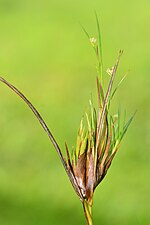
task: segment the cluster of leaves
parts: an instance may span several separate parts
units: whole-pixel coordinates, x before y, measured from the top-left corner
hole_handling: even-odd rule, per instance
[[[120,109],[117,114],[113,116],[109,113],[110,109],[111,102],[118,88],[126,76],[124,76],[115,89],[112,92],[113,83],[118,66],[120,58],[123,52],[124,51],[120,51],[118,58],[115,64],[112,68],[107,70],[107,74],[111,77],[106,92],[104,92],[103,87],[102,77],[103,69],[102,59],[101,44],[99,22],[96,16],[97,21],[98,33],[98,44],[96,38],[91,38],[85,29],[83,28],[85,33],[90,41],[95,52],[98,63],[97,69],[100,79],[97,77],[98,106],[98,111],[93,105],[92,100],[90,100],[90,113],[85,113],[85,118],[82,118],[77,136],[77,141],[75,150],[74,150],[71,158],[66,144],[67,158],[67,164],[69,171],[73,174],[76,185],[78,186],[76,189],[77,193],[82,201],[87,201],[89,205],[92,205],[93,194],[95,189],[99,183],[103,180],[120,145],[120,143],[128,128],[133,118],[133,115],[126,123],[124,118],[122,124]]]
[[[98,29],[98,40],[93,37],[91,38],[87,31],[82,27],[86,35],[91,43],[97,58],[97,69],[98,75],[96,79],[97,86],[98,100],[98,110],[93,105],[92,100],[89,101],[90,105],[90,113],[85,113],[85,118],[82,118],[77,136],[77,141],[75,150],[74,150],[71,158],[66,144],[67,160],[67,167],[73,177],[73,185],[83,204],[85,213],[87,220],[87,224],[92,224],[92,217],[91,210],[93,199],[93,194],[95,189],[105,176],[118,149],[121,141],[125,134],[130,124],[133,119],[134,115],[132,116],[126,121],[126,113],[123,119],[121,117],[121,112],[119,108],[117,115],[112,116],[110,113],[110,108],[111,102],[118,88],[124,79],[125,75],[121,80],[117,86],[113,91],[112,89],[115,76],[121,56],[122,56],[123,51],[120,51],[117,60],[112,69],[107,69],[106,73],[110,76],[110,80],[106,92],[104,91],[103,84],[103,67],[102,54],[101,41],[100,28],[97,16],[96,14],[97,27]]]
[[[71,158],[66,144],[66,148],[68,159],[68,166],[69,170],[73,173],[77,184],[83,199],[86,199],[91,206],[92,202],[93,194],[94,190],[97,186],[102,180],[105,176],[118,149],[121,141],[127,130],[133,118],[133,115],[126,123],[124,117],[122,123],[121,118],[121,113],[119,109],[117,114],[113,116],[109,113],[110,105],[112,99],[119,85],[118,85],[111,94],[112,85],[122,51],[120,51],[119,56],[113,69],[112,72],[108,88],[105,95],[101,83],[97,76],[98,102],[98,110],[95,109],[91,100],[90,101],[90,113],[85,113],[85,118],[82,118],[77,136],[77,141],[75,150],[74,150]]]

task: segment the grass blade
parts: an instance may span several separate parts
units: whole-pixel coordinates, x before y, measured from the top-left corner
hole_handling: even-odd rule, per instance
[[[95,16],[97,25],[98,35],[98,41],[99,49],[98,47],[99,51],[99,59],[100,63],[99,61],[100,65],[100,71],[101,75],[100,73],[101,83],[103,83],[103,64],[102,51],[102,47],[101,34],[99,21],[96,11],[95,12]]]
[[[136,113],[136,111],[129,119],[124,126],[123,129],[122,133],[120,137],[120,141],[121,141],[126,132],[134,117]]]

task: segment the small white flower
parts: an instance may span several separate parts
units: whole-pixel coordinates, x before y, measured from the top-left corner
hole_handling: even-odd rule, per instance
[[[89,39],[91,40],[90,41],[93,47],[95,47],[97,42],[97,39],[93,37]]]
[[[107,74],[111,76],[113,72],[114,68],[113,66],[111,69],[109,68],[106,70]]]

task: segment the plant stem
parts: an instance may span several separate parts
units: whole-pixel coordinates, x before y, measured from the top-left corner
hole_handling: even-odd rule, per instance
[[[88,225],[93,225],[92,214],[92,207],[85,199],[83,202],[83,206],[86,219]]]

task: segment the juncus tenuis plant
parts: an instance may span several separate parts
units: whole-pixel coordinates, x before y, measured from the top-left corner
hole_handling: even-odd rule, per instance
[[[4,83],[23,99],[35,115],[44,129],[57,152],[74,189],[83,205],[85,215],[86,219],[88,225],[93,225],[92,214],[93,195],[96,188],[101,182],[104,178],[120,145],[121,141],[125,134],[134,116],[131,116],[126,122],[125,118],[121,119],[120,110],[118,110],[117,114],[113,115],[110,114],[110,108],[111,102],[118,88],[122,82],[125,77],[125,75],[121,80],[117,86],[113,90],[113,83],[117,70],[119,62],[123,52],[122,50],[120,51],[117,59],[114,65],[111,69],[107,69],[106,74],[111,77],[107,88],[108,89],[104,90],[103,83],[103,77],[104,71],[103,67],[101,42],[100,29],[98,20],[96,15],[96,17],[98,32],[97,38],[92,37],[88,34],[84,28],[83,29],[89,40],[95,53],[97,61],[97,75],[96,80],[98,103],[98,108],[96,109],[93,104],[91,99],[89,102],[90,104],[90,109],[88,113],[85,113],[85,117],[81,121],[77,136],[77,141],[76,146],[72,153],[70,153],[67,144],[65,144],[67,157],[64,157],[60,148],[56,140],[41,116],[37,110],[29,100],[14,86],[4,79],[5,78],[0,77],[0,81]]]

